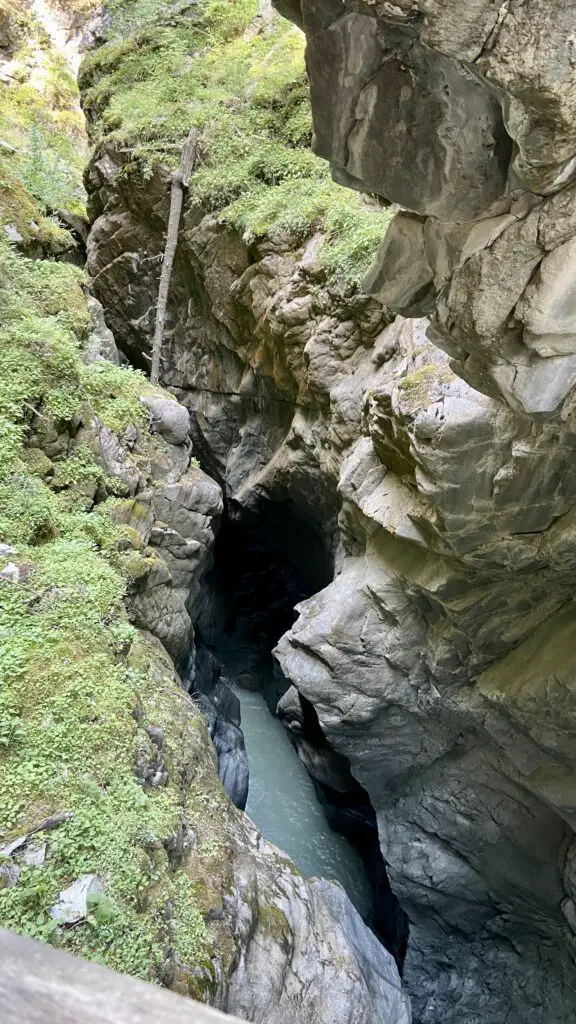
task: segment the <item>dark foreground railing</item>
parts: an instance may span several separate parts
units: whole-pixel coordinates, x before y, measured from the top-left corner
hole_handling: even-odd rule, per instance
[[[0,1024],[236,1024],[241,1024],[237,1020],[185,998],[76,958],[66,953],[0,929]]]

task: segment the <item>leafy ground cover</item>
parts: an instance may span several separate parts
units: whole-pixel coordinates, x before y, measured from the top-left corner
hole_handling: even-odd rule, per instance
[[[22,257],[10,240],[18,232],[22,248],[38,243],[42,252],[55,255],[72,240],[53,211],[62,208],[81,214],[84,200],[81,183],[83,130],[75,82],[26,5],[0,2],[0,23],[10,34],[9,80],[0,85],[0,357],[0,769],[2,776],[0,847],[32,831],[25,857],[0,855],[0,924],[63,946],[116,969],[153,980],[167,980],[179,961],[193,968],[208,959],[210,944],[195,894],[199,872],[189,874],[171,859],[171,844],[194,814],[191,775],[210,752],[201,718],[178,687],[171,664],[158,645],[141,636],[128,621],[124,601],[130,571],[117,545],[119,530],[111,516],[115,498],[92,505],[93,489],[110,485],[89,446],[66,444],[80,424],[96,417],[116,434],[130,426],[146,437],[150,421],[140,399],[150,386],[141,373],[102,362],[87,365],[82,357],[89,322],[82,271],[70,264]],[[49,914],[60,893],[76,879],[93,873],[103,890],[92,897],[88,918],[71,928],[60,928]],[[155,755],[146,726],[162,727],[168,784],[150,793],[140,785],[133,766]],[[202,785],[203,821],[209,824],[211,808],[205,806],[211,777],[220,818],[223,796],[208,770]],[[37,828],[53,816],[63,816],[58,828]]]

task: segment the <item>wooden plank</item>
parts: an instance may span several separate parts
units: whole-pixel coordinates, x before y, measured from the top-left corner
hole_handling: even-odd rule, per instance
[[[53,948],[0,929],[0,1024],[241,1024],[236,1019],[168,991],[116,973]]]

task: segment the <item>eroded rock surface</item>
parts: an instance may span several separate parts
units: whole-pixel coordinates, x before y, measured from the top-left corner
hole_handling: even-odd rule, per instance
[[[335,179],[350,187],[376,194],[413,212],[396,217],[366,287],[405,316],[425,297],[433,319],[433,339],[453,357],[455,370],[478,390],[502,398],[518,411],[541,416],[571,417],[573,387],[576,381],[571,256],[574,243],[574,203],[576,86],[573,71],[573,38],[576,10],[574,3],[458,2],[360,2],[356,0],[303,0],[282,11],[305,26],[317,152],[330,161]]]
[[[175,958],[165,979],[175,991],[200,996],[222,1010],[260,1024],[309,1024],[311,1017],[320,1024],[331,1024],[336,1019],[344,1024],[377,1020],[383,1024],[411,1024],[411,1013],[407,995],[402,992],[395,962],[364,924],[339,884],[304,879],[286,855],[264,840],[252,822],[230,804],[218,779],[217,760],[205,726],[199,720],[196,707],[179,688],[179,682],[158,642],[151,641],[150,650],[163,677],[163,688],[172,692],[171,712],[161,741],[173,783],[176,766],[181,766],[182,822],[171,846],[172,866],[198,880],[198,900],[211,943],[204,951],[204,967]]]
[[[573,605],[576,487],[571,393],[576,382],[572,285],[574,101],[568,26],[575,24],[573,5],[407,2],[290,1],[277,5],[306,28],[317,151],[331,160],[336,180],[401,204],[366,285],[371,296],[328,280],[317,259],[320,239],[284,235],[250,244],[197,207],[186,208],[175,266],[163,378],[190,410],[195,452],[223,489],[233,514],[268,516],[286,551],[304,563],[312,557],[302,532],[286,524],[304,522],[319,535],[337,570],[334,582],[300,606],[298,622],[279,644],[278,657],[287,678],[314,707],[324,734],[371,796],[392,883],[413,923],[405,975],[419,1024],[569,1024],[576,1013],[576,917],[573,646],[576,627]],[[167,208],[168,174],[159,167],[149,182],[120,175],[123,157],[108,143],[97,150],[88,179],[95,222],[88,247],[93,286],[126,353],[141,366],[149,348]],[[396,311],[433,322],[393,320]]]
[[[363,434],[342,464],[339,488],[343,498],[341,523],[347,557],[335,582],[300,608],[300,620],[278,647],[284,671],[315,706],[323,728],[336,750],[346,754],[379,811],[380,834],[394,883],[413,921],[412,961],[450,959],[428,996],[413,978],[417,1020],[571,1020],[574,1010],[573,856],[574,686],[569,663],[575,625],[571,586],[572,573],[574,328],[573,282],[575,137],[571,112],[576,101],[572,48],[576,11],[573,4],[378,2],[304,0],[283,10],[305,28],[317,151],[331,162],[335,180],[406,207],[393,221],[365,287],[386,305],[405,314],[430,313],[429,338],[452,358],[445,361],[403,327],[398,337],[406,364],[392,359],[379,371],[364,398]],[[468,936],[468,954],[452,945],[454,932]],[[549,984],[557,969],[565,987]],[[468,968],[454,967],[470,954]]]
[[[334,583],[300,608],[300,618],[277,652],[286,675],[315,706],[323,731],[336,751],[346,756],[377,810],[382,844],[393,884],[413,922],[406,976],[419,1021],[525,1021],[527,1012],[567,1023],[573,1013],[571,947],[572,874],[565,866],[571,830],[565,797],[571,754],[512,720],[505,693],[487,693],[478,679],[556,613],[570,616],[572,567],[573,435],[568,425],[521,416],[464,383],[425,336],[426,321],[397,321],[375,300],[327,282],[313,261],[318,242],[287,238],[248,249],[236,234],[190,211],[178,256],[165,378],[191,410],[195,449],[222,483],[231,507],[244,512],[268,510],[272,521],[281,507],[322,535],[341,570]],[[149,346],[150,322],[141,313],[154,303],[156,270],[116,274],[115,253],[148,238],[148,253],[154,253],[155,208],[161,210],[160,184],[151,183],[150,204],[140,207],[116,185],[111,154],[98,163],[100,216],[88,247],[95,288],[135,357]],[[533,704],[542,718],[550,685],[538,676]],[[121,305],[128,281],[137,304],[134,319],[125,321]],[[298,535],[284,535],[289,551],[298,553]]]

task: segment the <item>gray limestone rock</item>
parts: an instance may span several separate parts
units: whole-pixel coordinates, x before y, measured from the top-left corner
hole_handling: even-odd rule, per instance
[[[165,380],[190,411],[194,448],[222,486],[236,515],[285,513],[281,540],[290,555],[307,562],[306,532],[312,529],[337,567],[333,582],[299,606],[299,617],[277,648],[288,681],[314,705],[323,734],[370,795],[390,878],[413,924],[405,976],[419,1024],[569,1024],[575,1017],[576,912],[573,667],[576,478],[572,267],[576,219],[572,179],[574,77],[568,74],[573,4],[493,3],[488,0],[286,0],[280,6],[306,28],[317,151],[330,160],[337,181],[399,201],[405,206],[384,242],[366,294],[342,290],[319,274],[316,239],[256,242],[249,247],[213,215],[186,209],[181,233],[182,269],[175,266]],[[88,176],[96,220],[89,243],[89,264],[99,298],[128,355],[149,350],[164,220],[160,216],[163,174],[128,194],[118,172],[123,159],[109,146],[99,152]],[[237,867],[231,909],[241,936],[237,977],[225,1007],[266,1022],[292,1020],[287,990],[301,991],[316,895],[288,881],[272,857],[278,887],[262,912],[252,866]],[[155,493],[148,536],[158,560],[143,590],[141,615],[175,653],[192,633],[187,588],[201,602],[194,560],[204,567],[217,503],[206,479],[193,493],[178,481]],[[361,1011],[377,1019],[374,989],[358,980],[357,961],[342,977],[354,983]],[[433,305],[430,328],[424,320],[392,320],[391,308],[418,312]],[[263,843],[241,831],[237,849],[240,860]],[[327,762],[308,750],[308,767],[321,779]],[[327,989],[328,1010],[344,1021],[346,1012]],[[348,915],[342,911],[336,944],[349,935]],[[252,984],[266,969],[267,988]],[[297,733],[298,713],[286,715]]]
[[[232,917],[239,947],[238,964],[230,980],[223,1008],[257,1024],[331,1024],[336,1021],[348,1024],[380,1022],[384,1024],[410,1024],[412,1017],[407,997],[401,988],[394,961],[366,926],[338,883],[315,879],[305,880],[278,850],[263,840],[248,820],[238,824],[234,839],[234,886],[228,909]]]
[[[150,411],[152,428],[157,430],[166,441],[173,445],[181,445],[188,439],[190,428],[190,418],[187,410],[175,400],[172,401],[165,396],[151,396],[142,397],[142,402]]]
[[[87,295],[87,301],[89,317],[88,330],[88,338],[84,350],[84,358],[87,363],[97,362],[101,360],[107,360],[117,365],[119,364],[119,356],[112,331],[107,327],[103,309],[101,304],[93,295]]]
[[[145,539],[149,542],[148,555],[141,560],[143,574],[135,579],[130,596],[130,610],[136,624],[157,636],[178,664],[185,664],[193,641],[192,614],[200,593],[201,583],[211,564],[212,548],[222,512],[222,496],[220,486],[200,469],[191,467],[175,483],[159,484],[155,489],[139,495],[140,510],[136,513],[136,520],[146,524]],[[134,513],[127,509],[128,523],[133,520]]]
[[[437,296],[433,339],[456,359],[455,369],[472,386],[534,417],[561,417],[570,408],[576,383],[572,358],[575,350],[571,263],[575,235],[573,181],[576,171],[576,88],[572,71],[576,1],[549,6],[538,0],[497,5],[490,0],[409,0],[303,0],[282,10],[305,28],[317,153],[329,160],[336,180],[349,187],[378,195],[424,217],[420,225],[401,212],[390,230],[364,287],[392,308],[407,315],[430,311]]]
[[[0,571],[0,578],[11,583],[16,583],[20,582],[21,576],[21,570],[14,562],[8,562]]]
[[[96,875],[89,874],[83,876],[76,880],[66,889],[60,893],[57,901],[49,910],[50,917],[62,925],[69,925],[76,924],[86,918],[89,912],[88,901],[89,896],[102,891],[102,884]]]
[[[167,361],[169,382],[190,410],[195,449],[220,478],[235,509],[273,509],[289,498],[291,510],[335,547],[340,573],[328,589],[302,605],[298,622],[278,648],[287,678],[314,704],[324,734],[371,796],[391,879],[413,923],[406,976],[418,1020],[458,1024],[467,1019],[495,1024],[525,1024],[527,1002],[534,1017],[567,1024],[572,1013],[569,951],[572,890],[562,881],[566,846],[565,787],[554,807],[519,763],[533,764],[548,747],[475,688],[474,679],[518,645],[571,599],[576,488],[573,453],[576,439],[569,422],[538,421],[474,389],[453,372],[448,358],[427,340],[425,320],[396,321],[372,297],[342,295],[310,278],[311,249],[257,248],[250,258],[238,239],[209,217],[186,229],[185,242],[204,299],[198,309],[184,280],[175,279],[179,306]],[[435,322],[440,341],[460,353],[464,373],[475,381],[479,371],[468,365],[466,336],[473,331],[477,366],[485,368],[493,344],[501,347],[502,361],[522,340],[523,324],[509,319],[555,231],[560,231],[560,213],[547,217],[545,239],[538,228],[550,201],[451,230],[470,253],[461,265],[456,242],[430,258],[435,275],[454,274],[445,309],[439,305]],[[202,486],[189,493],[180,482],[158,491],[152,503],[155,528],[148,536],[161,560],[134,606],[173,652],[182,651],[192,623],[182,612],[189,583],[200,602],[199,585],[178,557],[194,539],[205,549],[203,518],[214,507],[211,483],[201,474]],[[92,236],[100,295],[124,334],[120,312],[125,279],[106,269],[120,237],[129,251],[140,230],[132,215],[112,213],[112,203]],[[302,749],[311,770],[326,781],[327,761]],[[284,530],[284,541],[297,558],[303,532]],[[130,342],[146,348],[149,336],[142,322]],[[427,221],[425,253],[441,251]],[[138,275],[137,286],[154,294],[154,280]],[[457,301],[463,319],[448,320]]]

